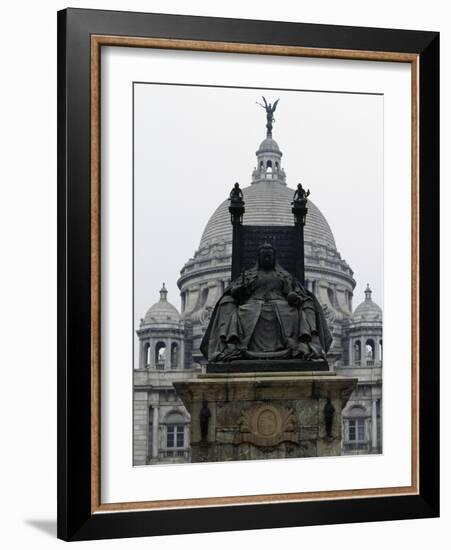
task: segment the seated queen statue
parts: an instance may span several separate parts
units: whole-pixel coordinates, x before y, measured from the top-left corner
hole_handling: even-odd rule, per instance
[[[277,262],[275,250],[271,244],[266,243],[259,247],[257,264],[232,282],[218,301],[213,311],[208,328],[203,338],[200,349],[209,362],[229,362],[234,360],[271,359],[300,359],[304,361],[324,361],[332,340],[321,306],[315,296],[307,290],[287,271]]]

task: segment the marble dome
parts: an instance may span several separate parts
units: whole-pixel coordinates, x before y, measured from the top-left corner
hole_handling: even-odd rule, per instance
[[[167,301],[167,290],[164,283],[160,293],[160,300],[151,306],[148,310],[145,316],[141,321],[141,326],[152,324],[152,325],[159,324],[180,324],[180,315],[176,307]]]
[[[266,183],[255,184],[242,189],[245,203],[245,212],[242,223],[249,225],[293,225],[293,215],[291,211],[291,204],[295,191],[283,184],[270,181]],[[223,241],[232,242],[232,226],[230,222],[229,205],[229,200],[225,199],[219,206],[213,214],[207,224],[201,239],[199,249],[201,250],[215,243]],[[314,243],[336,251],[336,244],[330,226],[323,215],[310,199],[307,204],[308,211],[304,234],[305,243]]]
[[[352,315],[352,321],[356,322],[359,321],[382,321],[382,310],[379,305],[375,303],[372,299],[372,292],[368,284],[365,293],[365,300],[357,306],[355,310]]]
[[[264,153],[270,153],[272,152],[277,153],[281,156],[283,155],[282,154],[278,145],[276,141],[271,137],[266,137],[261,143],[257,152],[255,153],[258,155]]]

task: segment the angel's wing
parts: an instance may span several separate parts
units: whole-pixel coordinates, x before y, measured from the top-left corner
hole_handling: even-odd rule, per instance
[[[275,111],[280,98],[278,99],[277,99],[273,105],[273,114]]]

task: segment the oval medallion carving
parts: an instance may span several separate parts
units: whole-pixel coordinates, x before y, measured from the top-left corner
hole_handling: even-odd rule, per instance
[[[297,424],[297,420],[293,409],[279,404],[260,404],[241,411],[241,415],[238,422],[240,431],[234,438],[234,443],[238,444],[246,442],[251,443],[257,446],[268,447],[287,441],[298,444]]]
[[[257,421],[257,431],[261,434],[265,436],[270,436],[275,434],[277,430],[277,418],[273,410],[267,409],[261,412],[258,416]]]

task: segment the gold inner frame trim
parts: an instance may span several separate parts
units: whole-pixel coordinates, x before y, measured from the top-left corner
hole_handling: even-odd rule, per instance
[[[124,511],[238,505],[244,505],[322,500],[413,495],[419,494],[419,273],[419,56],[415,54],[358,50],[349,50],[256,44],[100,35],[91,35],[91,240],[91,513],[102,513]],[[100,55],[102,46],[129,47],[269,55],[411,63],[411,164],[412,174],[411,199],[412,223],[411,227],[412,243],[411,253],[412,257],[411,275],[412,279],[412,386],[411,390],[412,412],[411,430],[412,434],[412,477],[410,486],[292,493],[162,500],[137,502],[101,503],[100,494],[100,211],[101,189],[100,160],[101,145],[100,140],[100,84],[101,78]]]

